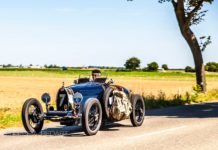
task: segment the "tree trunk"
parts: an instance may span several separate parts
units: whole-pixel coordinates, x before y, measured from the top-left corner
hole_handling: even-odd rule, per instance
[[[189,30],[185,30],[183,34],[182,33],[183,36],[187,42],[192,52],[192,54],[194,59],[196,74],[196,80],[197,86],[198,84],[201,88],[202,92],[206,93],[206,84],[205,75],[203,59],[201,50],[197,40],[194,34],[191,30],[192,29],[187,29]]]
[[[206,84],[204,66],[202,54],[199,43],[198,42],[196,37],[190,28],[189,24],[186,19],[184,9],[184,4],[182,0],[178,0],[178,2],[173,4],[175,11],[176,16],[180,29],[181,33],[188,44],[192,52],[192,53],[194,60],[196,72],[196,82],[201,88],[202,92],[206,92]]]

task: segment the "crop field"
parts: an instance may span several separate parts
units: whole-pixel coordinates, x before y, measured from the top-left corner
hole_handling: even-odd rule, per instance
[[[47,92],[51,94],[53,105],[55,100],[57,90],[61,87],[63,82],[66,86],[72,84],[73,82],[80,74],[84,76],[89,75],[90,71],[88,70],[76,71],[70,70],[72,71],[17,71],[5,70],[0,72],[0,128],[11,126],[21,126],[20,118],[21,110],[22,105],[27,98],[34,97],[40,100],[41,94]],[[137,93],[145,95],[150,94],[157,95],[161,91],[165,92],[168,97],[174,94],[178,93],[182,94],[188,91],[191,91],[193,86],[195,85],[195,75],[191,73],[173,72],[158,73],[152,72],[118,72],[105,70],[102,74],[108,75],[108,79],[112,78],[116,84],[122,85],[130,89],[135,93]],[[214,89],[218,89],[218,74],[207,74],[207,80],[208,90]]]

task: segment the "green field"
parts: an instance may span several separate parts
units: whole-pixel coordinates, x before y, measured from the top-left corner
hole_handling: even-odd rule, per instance
[[[92,70],[70,69],[66,71],[63,71],[59,69],[15,69],[11,68],[13,69],[0,69],[0,76],[15,76],[34,77],[59,77],[63,78],[63,77],[67,78],[72,77],[78,77],[79,75],[84,76],[89,76],[91,71]],[[165,79],[166,81],[167,79],[174,80],[192,80],[196,77],[194,73],[187,73],[180,71],[155,72],[144,72],[140,71],[122,72],[116,72],[116,70],[101,70],[103,76],[114,77],[136,77],[148,79],[161,80]],[[218,80],[218,73],[207,73],[207,75],[206,75],[208,80]]]

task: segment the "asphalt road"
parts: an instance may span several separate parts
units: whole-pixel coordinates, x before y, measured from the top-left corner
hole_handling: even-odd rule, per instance
[[[150,150],[218,150],[218,102],[214,102],[212,103],[208,103],[196,105],[174,107],[170,108],[146,111],[146,115],[144,123],[141,127],[136,128],[132,127],[130,121],[126,120],[118,123],[109,124],[100,130],[97,135],[89,137],[85,135],[80,127],[64,127],[59,125],[58,123],[54,124],[47,124],[40,135],[29,135],[21,128],[17,128],[0,130],[0,149],[41,149],[77,149],[81,150],[85,149],[114,150],[127,150],[131,149]]]

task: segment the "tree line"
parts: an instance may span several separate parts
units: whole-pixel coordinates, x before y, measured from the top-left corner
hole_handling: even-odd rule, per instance
[[[148,64],[147,65],[147,66],[141,69],[140,68],[141,60],[139,58],[135,57],[132,57],[127,60],[126,61],[124,65],[126,70],[134,71],[135,70],[151,71],[158,71],[159,67],[158,63],[156,62],[152,62]],[[167,64],[163,64],[161,67],[162,69],[167,70],[169,69]]]
[[[149,71],[158,71],[158,69],[169,70],[169,68],[167,64],[160,65],[162,66],[160,67],[158,63],[154,61],[155,62],[148,63],[146,67],[142,68],[140,68],[141,60],[139,58],[135,57],[130,57],[132,58],[127,59],[124,65],[125,67],[125,69],[120,69],[116,71],[132,71],[136,70]],[[218,72],[218,63],[214,62],[208,62],[205,66],[205,70],[209,72]],[[187,66],[184,68],[185,72],[195,72],[196,70],[196,69],[190,66]]]
[[[214,62],[208,62],[205,66],[205,71],[212,72],[218,72],[218,63]],[[193,68],[189,66],[188,65],[185,69],[186,72],[195,72],[195,68]]]

